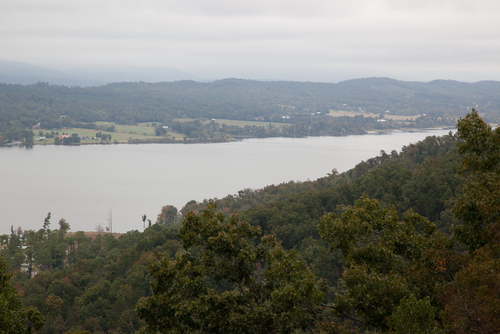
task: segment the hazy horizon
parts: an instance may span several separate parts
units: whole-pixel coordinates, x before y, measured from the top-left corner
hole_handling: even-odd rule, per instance
[[[286,81],[336,83],[349,80],[376,77],[384,77],[404,81],[427,82],[435,80],[453,80],[471,83],[487,80],[500,80],[492,75],[483,76],[478,73],[456,73],[452,77],[446,75],[438,76],[433,73],[421,73],[417,75],[410,73],[406,75],[372,70],[360,71],[351,71],[344,69],[328,74],[323,73],[315,76],[314,73],[303,73],[303,77],[297,76],[280,76],[270,77],[255,75],[221,75],[203,76],[172,68],[160,66],[110,65],[94,65],[72,66],[67,64],[62,66],[52,65],[36,65],[20,62],[0,59],[0,83],[17,84],[32,84],[40,81],[58,85],[74,86],[94,86],[117,82],[132,82],[143,81],[151,83],[169,81],[191,80],[199,82],[211,82],[231,78],[261,81]]]
[[[430,81],[436,79],[448,79],[469,82],[485,80],[500,80],[500,37],[500,3],[492,0],[425,0],[421,1],[395,0],[335,2],[322,0],[304,2],[275,0],[269,1],[238,2],[223,0],[208,2],[198,0],[168,1],[149,0],[141,2],[108,0],[104,1],[69,2],[60,0],[37,1],[33,0],[15,1],[7,0],[2,2],[0,14],[0,59],[16,61],[61,71],[69,68],[88,71],[91,67],[136,66],[168,68],[187,73],[199,80],[215,80],[229,77],[258,80],[280,80],[334,82],[356,78],[377,76],[409,81]]]

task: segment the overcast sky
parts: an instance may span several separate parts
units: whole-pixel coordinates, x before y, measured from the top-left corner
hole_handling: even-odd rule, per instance
[[[236,0],[86,0],[82,1],[60,0],[1,0],[0,5],[0,59],[13,60],[39,65],[80,67],[96,64],[163,66],[186,71],[202,79],[214,79],[226,77],[312,81],[336,81],[351,77],[388,76],[400,79],[425,81],[438,78],[471,81],[490,79],[500,80],[500,1],[496,0],[306,0],[254,0],[250,1]]]

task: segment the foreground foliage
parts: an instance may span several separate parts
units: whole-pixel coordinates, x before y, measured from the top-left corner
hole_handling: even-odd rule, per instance
[[[10,270],[17,270],[16,274],[12,277],[23,305],[36,307],[46,319],[45,326],[41,329],[41,333],[60,333],[84,331],[91,333],[133,333],[140,329],[144,324],[137,318],[134,307],[139,298],[150,295],[149,282],[147,268],[155,253],[174,254],[180,245],[174,231],[160,224],[155,224],[144,232],[132,231],[122,235],[118,240],[112,235],[104,233],[88,237],[81,231],[68,236],[69,225],[64,221],[60,222],[59,229],[50,229],[50,215],[45,220],[44,228],[36,231],[13,230],[7,239],[8,243],[0,252],[8,259]],[[19,271],[19,265],[24,262],[23,267],[27,272]],[[28,245],[24,250],[20,245]],[[35,275],[30,279],[30,271]]]
[[[450,330],[456,333],[500,333],[500,327],[500,145],[500,128],[494,130],[479,117],[475,110],[458,122],[458,128],[460,139],[458,150],[464,156],[460,170],[467,180],[454,211],[461,222],[454,230],[455,238],[465,245],[469,252],[463,268],[453,279],[443,294],[447,304],[443,313],[443,317]]]
[[[347,209],[338,219],[334,214],[325,215],[319,225],[320,234],[330,245],[331,249],[338,249],[342,252],[343,268],[341,283],[337,290],[335,299],[332,305],[336,312],[344,316],[355,315],[362,317],[364,325],[382,330],[412,327],[411,332],[417,331],[424,332],[434,327],[433,321],[436,313],[434,306],[441,303],[436,297],[436,290],[447,278],[451,273],[443,266],[442,261],[453,256],[452,249],[454,242],[447,236],[437,230],[436,225],[410,210],[404,213],[400,221],[395,208],[383,208],[378,201],[364,197],[357,201],[355,206]]]
[[[320,232],[331,248],[341,251],[343,263],[342,278],[336,292],[336,297],[331,306],[337,314],[357,320],[361,326],[394,333],[500,333],[500,257],[498,231],[498,213],[500,209],[500,198],[498,194],[499,160],[498,141],[500,131],[494,131],[473,112],[459,122],[459,151],[463,156],[460,172],[467,177],[454,211],[459,220],[451,236],[441,233],[432,222],[410,211],[405,212],[400,222],[395,207],[383,208],[378,201],[363,197],[357,201],[355,206],[348,207],[339,218],[334,214],[324,215],[319,225]]]
[[[461,218],[463,223],[455,229],[455,236],[472,252],[487,244],[499,244],[500,238],[500,127],[494,130],[479,117],[478,113],[474,111],[459,121],[457,126],[461,140],[458,145],[458,152],[463,155],[462,164],[459,170],[466,177],[467,181],[463,193],[454,209],[457,216]]]
[[[299,329],[304,330],[312,328],[321,313],[320,303],[323,299],[326,288],[325,284],[317,281],[313,270],[302,260],[295,251],[285,251],[274,236],[264,236],[256,246],[253,239],[261,234],[259,227],[251,226],[234,215],[227,222],[223,214],[216,214],[212,211],[214,207],[212,202],[201,215],[188,214],[179,233],[183,246],[174,259],[159,256],[151,265],[149,269],[153,279],[152,288],[153,296],[141,299],[137,306],[138,315],[148,323],[145,332],[156,333],[292,333]]]
[[[13,284],[9,282],[9,276],[6,272],[6,264],[0,256],[0,333],[11,333],[28,334],[43,327],[45,320],[39,311],[34,306],[22,307],[21,301]]]

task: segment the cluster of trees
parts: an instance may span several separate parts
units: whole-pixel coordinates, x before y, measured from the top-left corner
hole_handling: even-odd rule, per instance
[[[14,124],[0,123],[0,145],[3,144],[15,142],[21,142],[28,146],[33,145],[34,141],[34,133],[31,131],[26,129],[18,124],[12,123]]]
[[[81,141],[81,139],[78,134],[74,133],[70,136],[61,138],[59,137],[55,137],[55,145],[68,145],[79,144]]]
[[[117,239],[108,233],[86,236],[84,232],[69,233],[70,225],[61,219],[57,229],[51,229],[50,213],[45,220],[43,228],[37,231],[17,229],[12,229],[11,234],[2,236],[0,254],[7,263],[6,271],[15,273],[11,280],[24,307],[31,307],[26,310],[39,310],[41,319],[45,319],[45,325],[40,329],[39,333],[60,333],[84,331],[91,333],[134,333],[144,326],[144,322],[137,318],[134,308],[139,298],[151,295],[147,268],[155,253],[172,254],[181,246],[175,231],[161,223],[155,224],[142,233],[137,231],[131,231]],[[12,334],[17,331],[5,331]],[[0,332],[5,329],[0,326]]]
[[[117,239],[106,233],[90,239],[80,232],[68,237],[66,221],[61,221],[57,230],[49,230],[49,216],[40,232],[13,230],[10,236],[3,236],[1,253],[13,271],[21,266],[43,269],[30,279],[19,271],[12,279],[25,306],[35,306],[47,320],[41,332],[52,333],[80,330],[101,333],[132,333],[140,328],[145,332],[193,333],[206,332],[229,333],[299,333],[304,332],[353,334],[361,331],[382,333],[499,333],[498,311],[500,307],[500,222],[500,130],[493,130],[474,112],[458,122],[458,134],[427,138],[423,141],[368,160],[340,176],[336,171],[318,180],[269,186],[258,191],[246,190],[219,200],[189,203],[179,212],[172,206],[163,207],[157,221],[143,232],[131,231]]]
[[[316,136],[337,136],[353,134],[364,134],[368,131],[378,129],[394,128],[393,123],[381,123],[369,117],[358,116],[354,117],[340,117],[334,118],[327,116],[317,117],[299,118],[292,120],[293,124],[278,127],[270,123],[261,126],[249,125],[242,127],[216,123],[215,121],[204,123],[199,120],[181,122],[175,121],[169,123],[173,132],[185,134],[187,137],[194,138],[201,140],[218,138],[228,140],[232,138],[251,137],[263,138],[268,137],[293,137]]]
[[[103,141],[110,141],[112,137],[111,134],[104,134],[100,131],[96,133],[96,138],[100,138],[102,142]]]
[[[216,123],[215,121],[207,122],[202,122],[201,120],[185,121],[173,121],[169,123],[169,127],[173,132],[180,133],[197,142],[215,142],[228,141],[232,138],[253,137],[261,138],[274,137],[294,137],[317,136],[341,136],[366,134],[367,131],[402,128],[417,127],[426,127],[447,126],[454,125],[450,119],[446,119],[427,116],[418,117],[415,123],[403,124],[397,123],[390,120],[385,122],[379,122],[379,119],[358,115],[354,117],[334,117],[323,115],[311,117],[297,117],[289,120],[290,125],[276,126],[270,123],[262,126],[248,125],[242,127]]]
[[[27,334],[32,333],[34,329],[38,330],[44,326],[45,322],[44,318],[34,306],[22,307],[22,302],[18,296],[16,288],[10,281],[10,276],[6,270],[6,264],[0,256],[0,331],[3,333],[14,333]]]
[[[41,129],[38,133],[38,134],[40,137],[44,137],[48,139],[49,138],[54,138],[55,136],[59,136],[59,133],[57,132],[53,132],[55,131],[48,132],[48,131],[44,133]]]
[[[383,78],[372,78],[345,81],[337,84],[327,83],[287,82],[262,82],[246,80],[229,79],[206,83],[188,81],[157,83],[116,83],[98,87],[70,87],[50,85],[46,83],[25,86],[0,84],[0,134],[5,142],[19,137],[17,129],[26,129],[40,122],[42,128],[48,130],[74,126],[87,128],[91,122],[109,121],[121,124],[135,124],[139,122],[161,122],[165,124],[176,118],[254,120],[289,123],[298,117],[300,123],[306,125],[308,129],[292,129],[295,136],[322,131],[314,128],[322,124],[318,119],[333,110],[364,111],[380,114],[387,112],[405,115],[426,114],[430,117],[450,119],[465,115],[471,107],[479,107],[490,121],[498,121],[498,82],[461,83],[452,81],[436,81],[428,83],[406,82]],[[342,128],[350,133],[349,129],[342,126],[333,130],[321,130],[339,135],[343,133]],[[421,126],[429,125],[428,118]],[[450,114],[450,110],[457,111]]]

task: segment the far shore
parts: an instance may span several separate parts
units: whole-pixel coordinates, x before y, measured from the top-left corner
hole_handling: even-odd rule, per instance
[[[127,141],[121,142],[116,140],[114,141],[100,141],[84,142],[69,144],[58,144],[62,146],[75,146],[98,145],[112,145],[127,144],[131,145],[146,144],[189,144],[212,143],[225,143],[230,142],[227,140],[218,141],[216,140],[200,141],[195,138],[186,138],[186,140],[168,140],[168,138],[162,137],[157,137],[159,140],[152,139],[148,140]],[[417,132],[431,130],[449,129],[451,131],[457,128],[453,126],[439,126],[441,127],[417,128],[389,129],[366,131],[364,135],[389,133],[394,132]],[[276,138],[280,137],[232,137],[230,141],[239,141],[246,139],[255,139]],[[23,142],[18,141],[5,144],[0,144],[0,147],[26,146]],[[51,142],[45,141],[43,142],[35,142],[30,147],[37,146],[56,145],[53,141]],[[309,137],[319,137],[317,136],[306,136]]]

